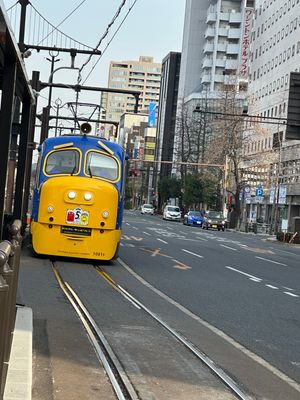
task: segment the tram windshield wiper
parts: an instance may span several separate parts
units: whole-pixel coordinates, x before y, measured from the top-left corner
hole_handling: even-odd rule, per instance
[[[75,164],[71,173],[71,176],[73,176],[73,175],[76,171],[77,167]]]
[[[90,175],[91,178],[93,178],[93,177],[90,165],[88,167],[88,171]]]

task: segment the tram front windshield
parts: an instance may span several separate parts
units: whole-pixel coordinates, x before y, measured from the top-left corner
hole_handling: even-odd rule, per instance
[[[58,150],[49,154],[46,160],[45,166],[45,170],[46,174],[50,175],[65,174],[70,174],[72,175],[78,173],[79,167],[79,152],[76,150]]]
[[[118,165],[117,161],[113,158],[104,154],[97,152],[89,152],[87,157],[86,168],[86,174],[87,174],[93,177],[98,177],[106,179],[113,181],[117,180],[118,176]]]

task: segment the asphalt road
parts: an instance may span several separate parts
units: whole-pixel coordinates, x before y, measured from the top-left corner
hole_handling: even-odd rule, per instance
[[[197,227],[188,227],[181,223],[164,221],[157,216],[142,215],[137,212],[125,212],[120,258],[136,273],[154,287],[191,312],[218,329],[265,361],[300,384],[300,248],[266,240],[266,237],[227,231],[207,231]]]
[[[208,231],[174,222],[163,221],[161,217],[144,215],[137,212],[125,212],[119,259],[113,262],[99,263],[103,271],[173,329],[183,336],[218,365],[251,399],[296,400],[300,399],[300,315],[299,311],[300,291],[300,247],[266,241],[264,236],[225,231]],[[138,389],[142,399],[230,399],[232,395],[207,368],[203,366],[163,328],[114,289],[100,276],[90,262],[65,259],[56,262],[62,276],[78,294],[112,346],[131,380]],[[53,273],[50,260],[33,258],[25,251],[22,256],[17,300],[33,309],[33,400],[111,399],[115,398],[105,373],[101,368],[83,328],[74,311],[59,288]]]

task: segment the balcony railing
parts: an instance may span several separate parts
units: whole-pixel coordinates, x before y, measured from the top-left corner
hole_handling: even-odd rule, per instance
[[[203,52],[204,50],[204,53],[212,53],[214,49],[214,45],[209,43],[205,44],[204,48]]]
[[[241,36],[241,29],[237,28],[232,28],[228,30],[228,38],[231,39],[239,39]]]
[[[217,18],[217,13],[215,12],[209,12],[207,15],[206,22],[207,24],[216,22]]]
[[[205,32],[205,38],[211,38],[215,37],[216,32],[215,29],[211,28],[207,28]]]

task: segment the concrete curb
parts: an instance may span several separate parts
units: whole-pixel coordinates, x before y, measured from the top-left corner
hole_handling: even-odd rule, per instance
[[[27,307],[18,307],[17,311],[15,327],[9,364],[4,396],[4,400],[31,400],[32,382],[32,342],[33,322],[32,309]]]

